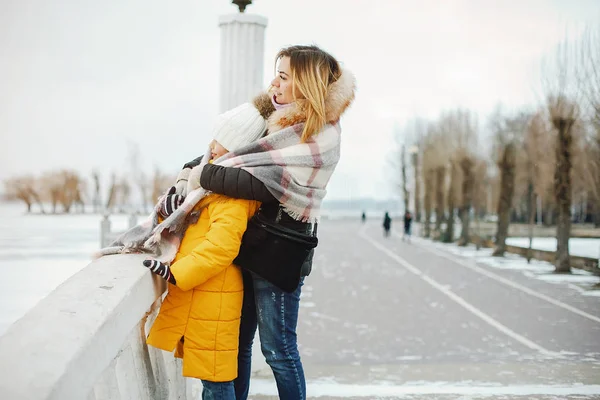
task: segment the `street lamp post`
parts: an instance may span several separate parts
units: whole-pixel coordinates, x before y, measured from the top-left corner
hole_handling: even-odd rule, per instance
[[[232,3],[236,5],[240,12],[219,16],[219,26],[221,31],[220,64],[220,102],[219,111],[224,112],[250,100],[264,89],[263,77],[264,43],[265,30],[267,26],[267,18],[260,15],[250,14],[244,12],[247,6],[251,4],[252,0],[233,0]]]

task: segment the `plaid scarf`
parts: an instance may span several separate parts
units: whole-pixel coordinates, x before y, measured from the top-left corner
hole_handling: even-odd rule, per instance
[[[278,201],[282,204],[285,211],[295,219],[305,222],[314,222],[318,219],[322,200],[326,193],[326,186],[339,160],[340,154],[340,128],[338,123],[331,125],[327,125],[317,134],[304,143],[300,142],[304,124],[298,124],[270,134],[261,139],[233,152],[228,153],[214,162],[220,166],[242,168],[262,182]]]

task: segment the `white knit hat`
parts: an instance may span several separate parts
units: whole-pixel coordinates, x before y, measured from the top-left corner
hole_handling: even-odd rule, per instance
[[[253,104],[249,103],[245,103],[218,116],[213,131],[215,140],[220,143],[223,147],[229,151],[234,151],[260,138],[267,129],[267,123]]]

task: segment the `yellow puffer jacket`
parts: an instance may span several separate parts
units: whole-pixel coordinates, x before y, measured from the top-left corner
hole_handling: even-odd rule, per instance
[[[183,357],[183,375],[215,382],[231,381],[237,377],[237,363],[239,331],[243,293],[243,283],[240,269],[232,263],[238,252],[248,219],[258,210],[260,202],[231,198],[220,195],[212,194],[201,200],[196,209],[202,209],[198,222],[187,229],[171,269],[178,285],[169,284],[168,293],[147,338],[147,344],[171,352],[177,347],[176,356]]]

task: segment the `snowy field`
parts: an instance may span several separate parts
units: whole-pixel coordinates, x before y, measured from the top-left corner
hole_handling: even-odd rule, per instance
[[[598,258],[600,255],[600,238],[574,238],[569,240],[569,250],[571,255],[594,258]],[[533,238],[533,248],[539,250],[556,251],[556,238],[538,238]],[[511,237],[506,240],[507,244],[515,246],[529,248],[529,239],[525,237]]]

